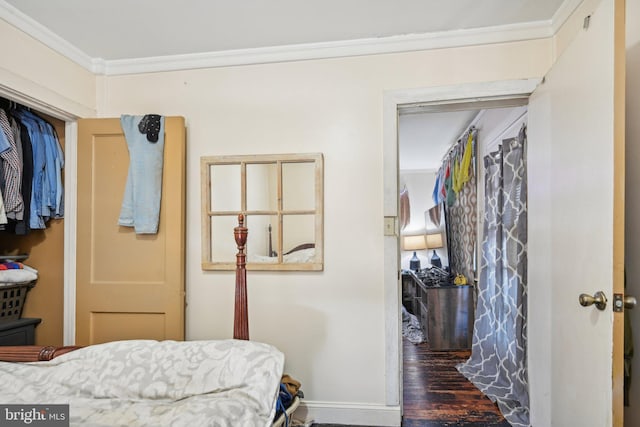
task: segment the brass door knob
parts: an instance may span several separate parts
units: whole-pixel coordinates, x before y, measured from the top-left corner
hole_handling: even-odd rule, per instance
[[[597,291],[593,296],[586,294],[581,294],[579,297],[579,304],[585,307],[590,306],[595,304],[596,308],[599,310],[605,310],[607,303],[607,299],[605,295],[602,291]]]
[[[624,308],[629,309],[635,308],[637,304],[637,300],[635,297],[627,295],[625,295],[623,299],[624,303]]]

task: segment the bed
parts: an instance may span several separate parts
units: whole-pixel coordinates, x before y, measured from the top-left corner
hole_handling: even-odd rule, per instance
[[[282,254],[282,263],[310,263],[315,261],[315,243],[301,243]],[[268,226],[268,248],[267,255],[254,254],[250,255],[248,261],[251,263],[270,263],[272,264],[280,262],[277,252],[273,250],[271,225]]]
[[[282,260],[283,263],[309,263],[315,261],[315,245],[312,243],[306,243],[297,246],[287,252],[283,253]],[[277,256],[255,255],[251,255],[249,261],[252,263],[275,263],[279,262],[279,258]]]
[[[284,366],[284,355],[273,346],[249,340],[246,291],[245,246],[248,232],[244,224],[244,217],[239,215],[239,226],[234,229],[238,252],[237,257],[234,326],[234,339],[210,341],[190,341],[186,342],[142,340],[119,341],[82,347],[50,347],[34,346],[0,347],[0,404],[38,405],[69,404],[71,426],[234,426],[249,427],[282,425],[285,415],[274,421]],[[299,403],[297,395],[286,413],[291,413]]]

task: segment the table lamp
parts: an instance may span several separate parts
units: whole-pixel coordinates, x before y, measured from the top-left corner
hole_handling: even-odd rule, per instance
[[[414,250],[413,255],[410,261],[410,269],[414,271],[420,270],[420,261],[416,254],[416,250],[422,250],[427,249],[427,243],[425,235],[408,235],[403,237],[403,250],[410,251]]]
[[[432,266],[436,266],[437,267],[442,268],[442,263],[440,258],[436,253],[435,249],[443,247],[443,236],[441,232],[432,234],[428,234],[424,237],[426,237],[426,245],[428,249],[433,249],[433,254],[430,261]]]

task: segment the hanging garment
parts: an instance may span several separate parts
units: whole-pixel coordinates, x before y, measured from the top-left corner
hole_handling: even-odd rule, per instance
[[[44,140],[41,129],[37,120],[29,115],[23,110],[12,110],[12,114],[20,120],[22,124],[26,127],[32,147],[32,156],[33,174],[31,184],[31,198],[30,202],[29,225],[29,229],[45,229],[45,221],[41,214],[42,210],[43,176],[45,167],[44,144]]]
[[[31,197],[32,192],[33,170],[33,157],[31,140],[27,128],[19,120],[18,123],[20,130],[20,138],[22,146],[23,167],[22,182],[22,193],[24,208],[23,216],[21,220],[16,220],[14,230],[15,234],[20,235],[25,235],[29,233],[30,229]]]
[[[129,152],[130,162],[124,195],[118,224],[123,226],[134,227],[136,234],[154,234],[158,231],[162,185],[163,156],[164,144],[164,117],[153,114],[143,116],[121,115],[121,125],[124,132]]]
[[[471,130],[468,135],[466,145],[460,166],[460,173],[459,184],[461,188],[470,180],[473,174],[472,167],[472,161],[475,157],[474,152],[474,144],[476,133],[474,130]]]
[[[486,395],[497,404],[505,418],[512,426],[530,427],[526,342],[527,330],[527,228],[526,141],[526,128],[522,127],[519,137],[504,141],[501,149],[485,157],[485,211],[480,272],[471,357],[464,363],[457,366],[458,370]]]
[[[440,169],[436,175],[436,178],[433,191],[432,192],[432,199],[435,205],[438,205],[440,201],[440,173],[441,175]]]
[[[435,205],[437,205],[443,202],[445,198],[446,194],[445,187],[445,173],[444,175],[445,164],[443,163],[439,169],[436,175],[436,181],[434,184],[434,188],[432,194],[432,198]]]
[[[20,221],[23,219],[25,207],[24,198],[22,187],[24,181],[25,180],[21,178],[24,176],[24,165],[22,145],[20,130],[20,128],[17,122],[13,117],[9,117],[9,121],[10,123],[13,136],[15,143],[15,147],[20,167],[20,175],[18,182],[20,189],[20,195],[22,203],[19,207],[8,215],[9,219],[16,221]]]
[[[404,186],[400,193],[400,219],[399,217],[400,225],[400,230],[403,230],[410,222],[410,202],[408,189]]]
[[[15,218],[18,213],[23,211],[23,203],[21,191],[22,179],[22,163],[19,158],[13,131],[7,115],[5,111],[0,108],[0,125],[5,142],[1,145],[7,148],[0,153],[3,169],[3,183],[2,190],[6,214],[8,218]]]
[[[445,177],[445,190],[446,204],[451,207],[456,201],[456,195],[453,189],[453,176],[452,178],[453,172],[451,167],[451,163],[450,161],[446,168]]]
[[[27,234],[30,229],[41,229],[46,227],[46,222],[51,218],[62,218],[64,209],[63,196],[62,170],[64,166],[63,152],[53,126],[24,107],[12,106],[7,109],[0,109],[0,188],[3,198],[7,222],[5,230],[18,234]]]
[[[452,188],[456,195],[460,192],[462,188],[461,183],[461,170],[460,163],[457,155],[453,161],[454,167],[452,178]]]
[[[2,196],[2,194],[0,191],[0,227],[4,227],[3,226],[8,223],[8,219],[7,219]]]
[[[439,229],[441,222],[441,216],[443,207],[440,203],[428,210],[428,215],[432,224]]]
[[[31,143],[33,174],[31,185],[31,197],[29,217],[29,229],[44,229],[49,218],[62,218],[64,213],[64,205],[62,177],[62,170],[64,166],[63,153],[58,139],[52,126],[44,120],[26,109],[20,108],[11,111],[11,115],[24,125],[28,133],[28,139]]]

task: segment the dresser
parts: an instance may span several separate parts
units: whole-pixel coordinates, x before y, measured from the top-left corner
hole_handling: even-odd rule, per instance
[[[446,350],[469,349],[472,343],[474,316],[474,287],[470,285],[458,285],[428,286],[412,270],[402,273],[402,299],[404,307],[419,319],[422,331],[431,350]]]
[[[35,327],[41,322],[41,318],[21,318],[14,320],[0,323],[0,346],[34,345]]]

